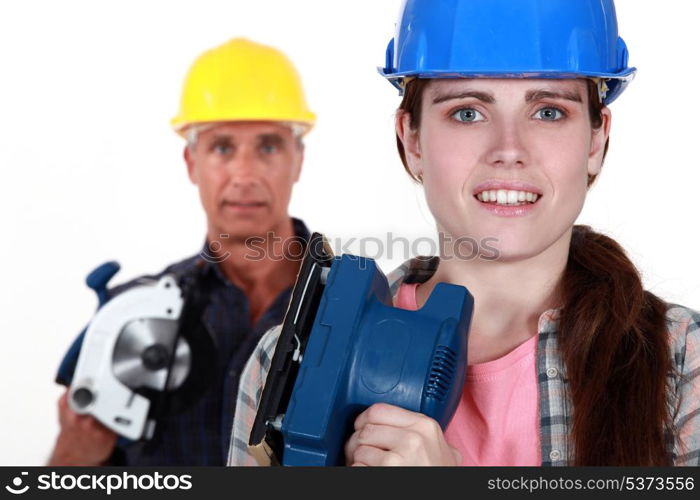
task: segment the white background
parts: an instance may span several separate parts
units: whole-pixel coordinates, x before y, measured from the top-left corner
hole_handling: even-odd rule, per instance
[[[182,140],[169,130],[169,120],[175,113],[183,77],[191,61],[204,50],[240,34],[285,50],[301,72],[310,104],[319,117],[317,128],[308,136],[306,161],[301,181],[296,188],[290,212],[333,238],[392,233],[409,238],[433,235],[432,222],[419,190],[407,179],[395,150],[391,115],[399,101],[396,91],[378,75],[401,0],[279,0],[119,1],[3,1],[0,7],[0,206],[2,214],[0,348],[0,464],[40,464],[46,459],[57,431],[55,403],[61,391],[52,381],[64,350],[92,315],[97,301],[82,280],[99,263],[116,258],[123,266],[116,283],[152,271],[197,252],[204,239],[204,219],[195,188],[188,182],[181,156]],[[609,158],[579,220],[617,238],[642,270],[646,287],[673,302],[700,309],[698,196],[699,164],[698,36],[696,2],[617,0],[618,18],[639,76],[612,108],[614,117]],[[385,269],[397,262],[382,259]]]

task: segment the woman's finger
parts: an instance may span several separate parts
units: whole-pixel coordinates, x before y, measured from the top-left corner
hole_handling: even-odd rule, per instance
[[[390,451],[380,449],[375,447],[364,445],[359,445],[354,452],[352,463],[360,463],[369,466],[385,466],[400,465],[401,461],[400,457],[396,454]]]
[[[407,427],[415,424],[422,419],[427,418],[425,415],[407,410],[396,406],[383,403],[376,403],[368,408],[358,416],[355,422],[355,429],[361,429],[367,424],[391,425],[397,427]]]
[[[418,442],[422,442],[421,436],[417,433],[402,427],[397,427],[386,425],[371,424],[367,423],[362,429],[356,431],[356,445],[366,445],[385,450],[396,450],[405,446],[419,446]]]
[[[344,447],[345,456],[346,464],[350,465],[354,462],[353,456],[356,449],[358,445],[358,437],[359,431],[355,431],[350,437],[347,441]]]

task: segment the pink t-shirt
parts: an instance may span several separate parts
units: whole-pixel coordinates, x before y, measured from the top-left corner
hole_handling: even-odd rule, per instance
[[[459,406],[445,433],[448,443],[457,448],[463,457],[462,465],[503,466],[541,466],[540,432],[536,362],[536,350],[538,335],[533,336],[500,359],[468,366],[464,389]],[[412,310],[417,310],[416,292],[417,284],[402,284],[398,291],[395,303],[397,307]]]

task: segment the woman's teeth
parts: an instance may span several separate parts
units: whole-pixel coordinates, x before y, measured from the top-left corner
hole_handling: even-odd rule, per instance
[[[524,191],[504,190],[492,190],[488,191],[484,191],[476,195],[476,198],[480,201],[488,203],[495,203],[501,205],[515,205],[525,203],[523,202],[535,203],[540,196],[539,194]]]

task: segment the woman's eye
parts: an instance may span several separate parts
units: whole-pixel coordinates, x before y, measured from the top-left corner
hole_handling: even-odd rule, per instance
[[[557,108],[551,107],[547,107],[541,109],[537,111],[535,115],[537,119],[540,119],[546,121],[555,121],[559,120],[565,116],[564,112]]]
[[[478,111],[472,108],[464,108],[466,109],[461,109],[455,112],[452,117],[461,122],[475,122],[480,121],[484,118],[482,114]]]

